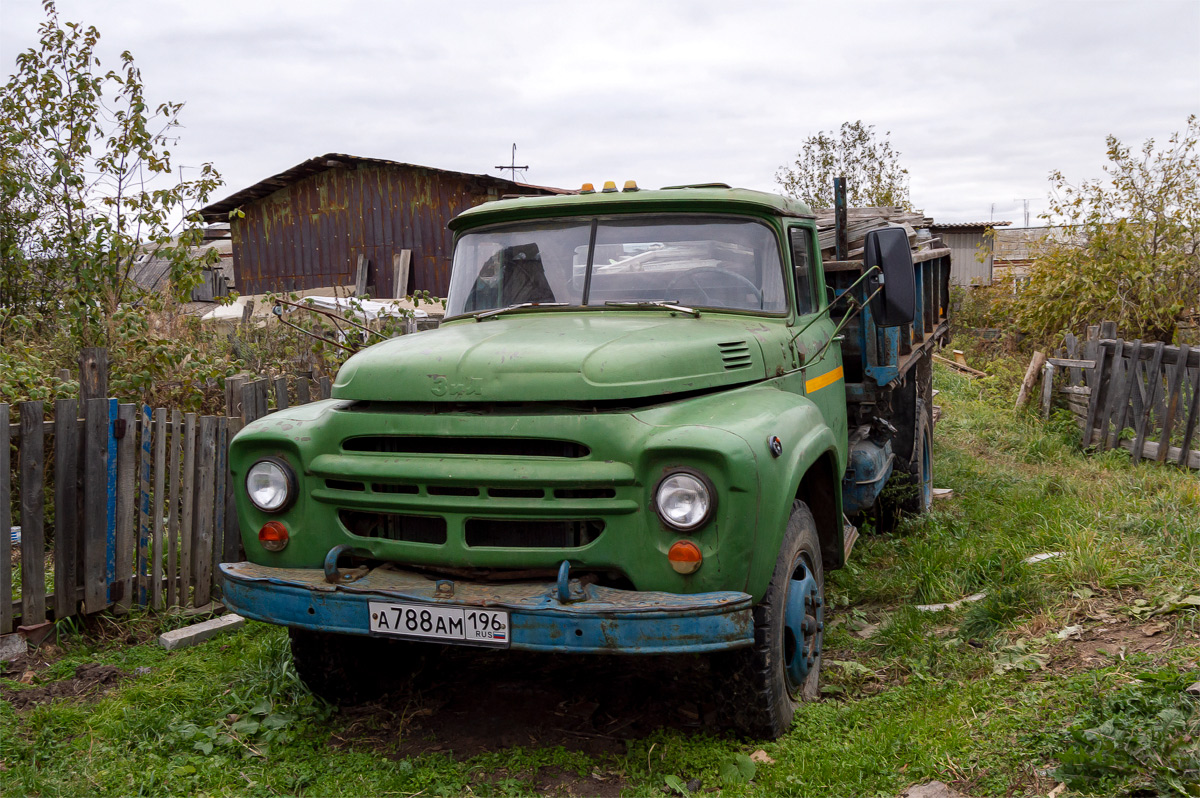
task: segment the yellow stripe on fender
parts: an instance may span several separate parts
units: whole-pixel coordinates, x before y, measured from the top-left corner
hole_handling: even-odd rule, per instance
[[[843,368],[840,366],[805,382],[805,393],[810,394],[843,379]]]

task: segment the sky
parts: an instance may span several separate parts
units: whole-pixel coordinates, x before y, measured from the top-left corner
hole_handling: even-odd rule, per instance
[[[723,2],[664,0],[632,2],[393,2],[58,0],[59,19],[95,25],[101,33],[100,57],[105,67],[117,67],[121,50],[132,51],[151,101],[185,102],[173,155],[178,165],[214,164],[226,181],[214,201],[319,154],[338,152],[495,176],[517,145],[518,180],[573,189],[585,182],[636,180],[642,187],[713,181],[768,191],[779,190],[774,177],[810,136],[859,119],[886,135],[909,174],[913,205],[941,222],[1008,220],[1021,227],[1028,199],[1031,225],[1046,208],[1050,171],[1059,170],[1073,183],[1102,177],[1108,134],[1136,147],[1149,137],[1163,141],[1200,110],[1200,0],[1033,2]],[[43,12],[39,0],[0,0],[0,62],[11,75],[16,54],[35,45]]]

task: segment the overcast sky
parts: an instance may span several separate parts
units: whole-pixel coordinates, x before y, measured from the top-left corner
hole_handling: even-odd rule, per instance
[[[129,49],[141,69],[149,99],[186,102],[176,163],[212,162],[227,180],[216,200],[320,153],[340,152],[494,175],[515,142],[527,182],[573,188],[585,181],[636,179],[643,188],[705,180],[774,191],[774,175],[808,136],[858,118],[886,133],[911,176],[912,202],[942,222],[993,219],[1023,223],[1023,198],[1030,198],[1031,223],[1045,207],[1050,170],[1060,169],[1073,181],[1101,177],[1108,133],[1136,146],[1149,136],[1163,140],[1200,109],[1200,0],[1121,2],[647,2],[390,2],[59,0],[60,19],[98,27],[103,65],[117,67],[120,50]],[[0,60],[10,74],[17,53],[34,45],[43,14],[36,0],[0,0]]]

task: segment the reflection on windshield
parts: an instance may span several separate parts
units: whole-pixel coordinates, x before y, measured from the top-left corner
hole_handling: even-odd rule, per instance
[[[782,270],[775,234],[767,225],[754,221],[692,217],[597,221],[585,219],[490,228],[462,236],[456,248],[447,312],[451,316],[528,303],[562,303],[577,306],[622,302],[667,302],[700,307],[779,313],[787,309]]]

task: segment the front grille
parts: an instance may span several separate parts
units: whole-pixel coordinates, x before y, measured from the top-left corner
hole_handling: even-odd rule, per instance
[[[590,454],[589,448],[577,442],[543,439],[469,437],[465,438],[448,438],[417,436],[381,436],[354,436],[342,442],[345,451],[399,454],[461,455],[476,456],[583,458]]]
[[[604,530],[604,523],[599,520],[559,520],[547,521],[525,520],[472,519],[465,523],[465,542],[468,547],[541,548],[576,548],[584,546],[596,540]]]
[[[746,341],[720,342],[718,346],[726,370],[733,370],[751,366],[753,361]]]
[[[612,488],[572,488],[570,489],[555,489],[554,494],[555,498],[562,499],[608,499],[615,498],[617,492]]]
[[[341,509],[338,517],[349,533],[359,537],[418,543],[443,544],[447,541],[447,524],[445,518],[435,517],[366,512]]]

